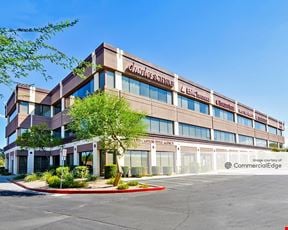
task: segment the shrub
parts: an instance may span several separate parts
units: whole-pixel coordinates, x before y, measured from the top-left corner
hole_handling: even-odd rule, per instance
[[[134,177],[142,177],[143,175],[143,171],[144,171],[143,167],[131,167],[131,176]]]
[[[73,174],[75,178],[87,178],[89,175],[89,171],[87,166],[76,166],[73,170]]]
[[[128,189],[129,187],[129,185],[125,183],[118,185],[117,189],[122,190]]]
[[[60,183],[61,181],[59,177],[57,176],[51,176],[47,181],[47,182],[49,186],[50,187],[54,188],[58,188],[60,187]]]
[[[61,166],[57,168],[56,169],[56,175],[59,177],[61,177],[63,171],[63,177],[65,177],[65,175],[69,174],[70,170],[70,168],[68,167]]]
[[[89,174],[86,180],[86,181],[90,182],[88,181],[95,181],[99,178],[97,176]]]
[[[130,186],[136,186],[140,183],[137,181],[130,181],[126,183]]]
[[[150,186],[147,184],[141,184],[140,183],[139,188],[148,188]]]
[[[124,177],[128,177],[129,175],[129,167],[127,166],[122,166],[123,176]]]
[[[71,187],[72,188],[81,188],[89,186],[88,185],[86,181],[74,181]]]
[[[25,182],[30,182],[35,181],[39,179],[37,175],[38,174],[32,173],[34,174],[27,175],[24,179]]]
[[[115,177],[117,172],[117,166],[114,164],[110,164],[112,165],[105,165],[104,168],[104,178],[107,179]]]
[[[152,166],[152,174],[153,176],[160,175],[160,167],[158,166]]]
[[[45,181],[47,182],[50,177],[54,175],[50,174],[52,173],[47,171],[43,173],[41,178],[40,179],[40,180]]]
[[[28,175],[24,174],[21,174],[16,176],[12,179],[15,180],[19,180],[26,179],[24,178]]]
[[[74,178],[72,173],[70,173],[66,174],[63,178],[62,185],[63,188],[69,188],[73,187],[74,183]]]
[[[111,185],[115,183],[114,182],[115,178],[112,178],[108,180],[107,179],[106,184],[107,184]],[[121,179],[119,182],[119,184],[123,184],[124,183]]]
[[[172,167],[168,166],[164,166],[163,169],[163,174],[166,175],[171,175],[172,173]]]

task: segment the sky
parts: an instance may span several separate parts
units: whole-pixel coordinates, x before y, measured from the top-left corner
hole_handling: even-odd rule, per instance
[[[79,19],[79,23],[52,38],[50,43],[67,54],[80,59],[84,58],[103,42],[109,43],[141,58],[164,68],[193,81],[223,94],[278,119],[288,123],[287,108],[288,90],[288,1],[246,0],[176,0],[121,0],[94,0],[89,1],[73,0],[68,1],[38,0],[10,0],[1,2],[0,27],[36,27],[65,20]],[[33,84],[38,87],[51,89],[69,73],[57,67],[48,65],[48,72],[53,76],[53,80],[45,81],[38,73],[33,73],[27,78],[20,80],[24,83]],[[0,91],[4,96],[0,101],[0,114],[4,115],[4,106],[12,91],[9,87],[0,86]],[[5,133],[6,119],[0,116],[0,147],[6,146]]]

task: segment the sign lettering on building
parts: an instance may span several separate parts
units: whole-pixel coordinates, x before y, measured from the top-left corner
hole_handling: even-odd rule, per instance
[[[210,98],[201,94],[197,91],[192,89],[193,88],[184,87],[186,86],[181,86],[181,92],[185,94],[193,97],[198,99],[209,103],[210,102]]]
[[[217,105],[226,109],[233,111],[235,110],[234,106],[231,105],[227,103],[220,100],[216,100],[216,105]]]
[[[253,118],[253,113],[245,110],[243,110],[239,108],[238,111],[239,113],[247,116]]]
[[[155,71],[148,69],[145,67],[140,66],[136,65],[133,61],[133,63],[129,65],[126,69],[129,72],[148,79],[169,87],[172,88],[174,85],[174,81],[171,80],[163,76]]]
[[[264,123],[267,123],[267,119],[260,116],[256,115],[256,117],[255,117],[257,121]]]

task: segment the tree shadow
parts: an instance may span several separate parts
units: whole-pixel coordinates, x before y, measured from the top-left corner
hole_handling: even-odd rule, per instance
[[[0,197],[31,197],[40,196],[44,196],[47,194],[40,193],[29,191],[18,191],[4,190],[0,190]]]

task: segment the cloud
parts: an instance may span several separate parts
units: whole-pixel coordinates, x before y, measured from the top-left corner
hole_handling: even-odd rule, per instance
[[[5,115],[1,114],[0,113],[0,118],[1,118],[5,119]]]

